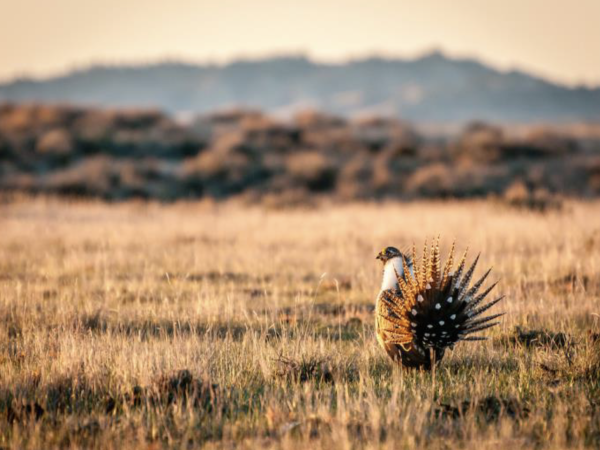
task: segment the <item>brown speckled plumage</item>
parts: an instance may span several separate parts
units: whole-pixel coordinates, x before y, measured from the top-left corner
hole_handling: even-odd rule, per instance
[[[431,369],[431,354],[434,353],[435,361],[439,362],[444,355],[445,350],[460,341],[473,341],[486,339],[472,334],[484,330],[497,324],[494,320],[503,314],[480,317],[483,313],[500,301],[501,297],[486,303],[486,297],[494,287],[495,283],[478,294],[491,269],[471,286],[471,282],[479,257],[466,269],[466,251],[460,260],[455,272],[453,272],[454,245],[442,269],[438,239],[429,251],[425,243],[422,260],[418,265],[415,247],[411,259],[392,247],[385,248],[377,257],[387,263],[386,254],[402,258],[402,273],[396,272],[398,288],[381,291],[377,299],[376,310],[376,330],[378,343],[392,359],[406,367]]]

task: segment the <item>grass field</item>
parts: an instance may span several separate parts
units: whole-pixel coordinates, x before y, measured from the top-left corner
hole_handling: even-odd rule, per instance
[[[190,203],[172,204],[69,202],[50,199],[21,199],[0,205],[0,448],[298,448],[478,448],[598,448],[600,436],[600,203],[571,202],[561,211],[542,215],[483,202],[325,205],[317,209],[265,210],[232,204]],[[395,370],[375,342],[373,310],[381,269],[374,256],[385,245],[408,246],[441,233],[444,255],[454,238],[460,251],[468,244],[474,253],[482,252],[478,274],[493,265],[493,278],[501,279],[496,291],[507,296],[493,311],[507,311],[500,326],[488,331],[489,341],[459,344],[432,373]]]

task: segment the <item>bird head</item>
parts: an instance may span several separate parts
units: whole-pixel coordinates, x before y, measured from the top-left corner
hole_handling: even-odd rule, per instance
[[[389,246],[382,249],[380,253],[377,254],[376,259],[377,259],[381,260],[384,265],[387,261],[396,257],[400,257],[403,255],[402,254],[397,248]]]

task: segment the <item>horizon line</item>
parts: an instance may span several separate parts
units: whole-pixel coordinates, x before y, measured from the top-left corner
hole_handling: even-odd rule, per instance
[[[116,60],[93,60],[83,63],[74,62],[61,69],[50,70],[45,73],[35,74],[28,72],[17,73],[0,78],[0,86],[21,82],[42,82],[64,77],[98,68],[129,68],[158,66],[164,64],[178,64],[187,66],[220,68],[239,63],[256,63],[280,59],[302,59],[315,65],[340,66],[370,60],[380,60],[389,62],[398,61],[412,62],[435,56],[440,56],[447,60],[458,62],[473,62],[504,74],[519,73],[547,83],[574,90],[579,89],[595,90],[600,88],[600,80],[593,82],[575,81],[569,82],[525,68],[518,64],[513,63],[507,66],[491,62],[484,57],[471,54],[462,54],[458,52],[451,52],[441,47],[432,47],[411,53],[397,54],[389,52],[373,50],[349,55],[342,57],[318,57],[305,50],[276,51],[258,54],[242,54],[224,58],[195,58],[187,56],[174,54],[148,58]]]

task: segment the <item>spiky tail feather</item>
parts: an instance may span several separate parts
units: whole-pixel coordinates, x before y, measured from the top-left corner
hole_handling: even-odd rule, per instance
[[[442,270],[438,237],[429,252],[426,243],[421,264],[416,261],[416,251],[413,246],[414,277],[404,261],[404,276],[398,276],[398,290],[389,290],[381,293],[377,310],[378,336],[384,347],[394,359],[401,361],[403,365],[414,367],[430,367],[430,349],[434,350],[437,361],[441,360],[446,348],[451,347],[460,341],[484,340],[485,338],[471,335],[498,324],[494,320],[503,315],[503,313],[482,317],[483,313],[500,301],[503,296],[487,302],[486,298],[496,283],[478,294],[491,269],[486,272],[478,281],[470,285],[479,257],[479,255],[465,272],[467,252],[466,250],[453,272],[454,244]]]

